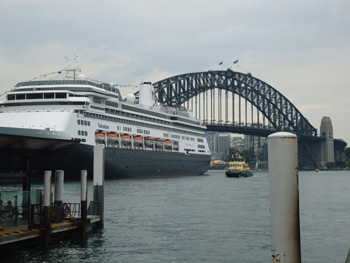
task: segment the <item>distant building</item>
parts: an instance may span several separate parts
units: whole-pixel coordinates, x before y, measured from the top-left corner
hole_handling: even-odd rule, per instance
[[[217,141],[215,137],[216,137],[216,133],[214,132],[208,132],[207,137],[208,135],[207,139],[210,151],[212,152],[210,153],[216,153],[217,151]]]
[[[244,135],[244,149],[246,150],[250,149],[254,150],[254,136],[250,135]]]
[[[240,152],[242,152],[244,149],[244,139],[241,137],[232,137],[231,140],[231,148],[233,148],[239,151]]]
[[[266,142],[266,138],[264,137],[255,136],[249,135],[245,135],[244,142],[244,149],[249,149],[254,150],[255,155],[258,156]]]
[[[218,153],[223,154],[228,153],[228,149],[230,148],[230,134],[226,133],[220,133],[218,137]]]

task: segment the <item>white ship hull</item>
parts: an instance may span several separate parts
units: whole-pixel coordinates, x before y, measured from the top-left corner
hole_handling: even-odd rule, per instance
[[[7,99],[0,104],[0,139],[1,155],[6,164],[0,167],[0,172],[7,172],[23,170],[29,155],[32,180],[42,180],[43,170],[65,170],[65,180],[79,180],[81,170],[88,170],[91,177],[92,169],[93,147],[97,144],[104,144],[106,149],[105,154],[106,179],[145,177],[194,175],[202,174],[209,169],[210,159],[210,153],[204,133],[205,128],[200,125],[199,121],[175,112],[166,111],[121,100],[119,91],[108,86],[87,82],[89,85],[81,85],[82,81],[58,82],[50,82],[20,83],[16,89],[7,94]],[[15,149],[31,152],[18,157],[18,152],[11,154]],[[62,152],[56,157],[51,157],[55,151]],[[145,102],[151,104],[150,99]]]

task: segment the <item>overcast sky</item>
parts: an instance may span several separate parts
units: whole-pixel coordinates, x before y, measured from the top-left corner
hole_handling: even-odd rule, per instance
[[[145,80],[154,82],[178,74],[218,69],[218,62],[224,61],[223,68],[231,67],[244,73],[250,72],[256,77],[268,83],[287,97],[318,130],[322,116],[329,116],[332,120],[335,138],[342,138],[350,145],[350,93],[349,89],[350,55],[350,0],[334,0],[330,1],[318,0],[275,1],[265,0],[197,0],[142,0],[138,1],[72,0],[1,0],[0,8],[0,94],[10,89],[18,82],[28,80],[43,74],[61,70],[65,65],[65,56],[72,58],[76,54],[83,73],[90,78],[113,83],[136,85]],[[235,59],[239,59],[238,65],[232,64]]]

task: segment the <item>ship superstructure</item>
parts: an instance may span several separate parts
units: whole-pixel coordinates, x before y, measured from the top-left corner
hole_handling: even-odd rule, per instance
[[[130,93],[126,99],[122,99],[118,86],[111,84],[90,80],[80,73],[74,70],[65,70],[57,73],[61,78],[36,80],[18,83],[15,88],[6,94],[6,99],[0,103],[0,134],[11,134],[19,138],[25,136],[33,138],[57,139],[79,141],[81,142],[59,148],[67,153],[53,159],[46,156],[34,156],[31,161],[35,177],[40,179],[44,170],[62,169],[66,171],[66,179],[79,180],[79,170],[84,169],[92,171],[93,146],[97,144],[104,144],[106,148],[105,155],[106,178],[118,178],[192,175],[201,174],[208,170],[210,162],[210,153],[206,138],[204,134],[205,127],[201,125],[199,120],[194,119],[186,109],[173,108],[160,105],[154,97],[153,85],[148,82],[140,83],[139,99]],[[19,168],[8,156],[8,162],[2,170],[12,171]],[[13,147],[17,141],[12,145],[0,145],[4,147]],[[66,77],[61,77],[66,72]]]

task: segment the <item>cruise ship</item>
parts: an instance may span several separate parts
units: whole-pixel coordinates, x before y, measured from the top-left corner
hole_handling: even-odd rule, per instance
[[[88,176],[92,179],[93,163],[93,149],[96,144],[105,144],[105,179],[184,176],[204,174],[209,168],[211,157],[205,134],[205,126],[202,126],[200,120],[194,119],[191,113],[184,108],[167,107],[159,103],[154,94],[154,87],[149,81],[139,84],[139,94],[137,98],[131,93],[123,100],[117,85],[89,79],[77,69],[67,69],[34,80],[18,83],[11,91],[7,92],[0,104],[0,152],[2,161],[0,173],[17,173],[24,170],[28,161],[32,181],[42,180],[44,171],[65,170],[65,180],[80,180],[80,170],[88,170]]]

